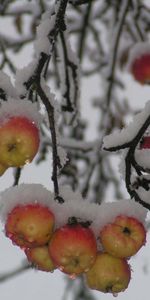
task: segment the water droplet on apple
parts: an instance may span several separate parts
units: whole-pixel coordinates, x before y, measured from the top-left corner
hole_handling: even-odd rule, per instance
[[[20,246],[20,247],[24,252],[26,249],[26,247],[24,246]]]
[[[29,158],[28,160],[27,158],[25,161],[25,164],[29,164],[30,162]]]
[[[65,270],[64,269],[63,265],[62,267],[61,265],[58,269],[61,271]]]
[[[71,275],[70,273],[69,278],[73,280],[77,277],[75,273],[72,274]]]

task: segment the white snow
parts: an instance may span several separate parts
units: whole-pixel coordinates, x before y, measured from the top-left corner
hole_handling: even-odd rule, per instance
[[[55,227],[58,228],[64,225],[68,222],[68,218],[72,217],[76,217],[80,221],[84,222],[88,221],[92,221],[91,228],[97,238],[101,229],[107,224],[113,222],[116,216],[121,215],[131,216],[137,219],[145,225],[145,221],[147,210],[133,200],[121,200],[116,202],[108,203],[104,203],[100,205],[83,200],[81,195],[79,191],[73,192],[69,186],[62,186],[60,189],[60,194],[65,201],[63,204],[61,204],[54,200],[53,194],[40,184],[21,184],[21,185],[10,188],[1,193],[0,198],[0,217],[1,221],[5,224],[8,215],[15,206],[22,205],[33,204],[38,203],[49,208],[53,212],[55,216]]]
[[[150,149],[142,149],[138,150],[138,148],[135,152],[135,159],[138,163],[138,164],[146,169],[150,169]]]
[[[44,206],[49,207],[49,203],[53,198],[53,197],[52,193],[45,188],[40,184],[21,184],[18,186],[11,187],[7,189],[0,194],[0,215],[1,221],[5,223],[7,219],[8,214],[12,211],[13,208],[19,205],[36,204],[38,203]]]
[[[36,40],[35,40],[34,44],[34,48],[37,59],[38,57],[39,59],[40,55],[42,52],[48,55],[50,54],[50,43],[48,37],[45,36],[45,37],[40,38]]]
[[[62,167],[66,164],[67,160],[68,160],[66,151],[61,147],[59,145],[57,148],[57,151],[60,161]]]
[[[37,127],[39,127],[41,120],[41,116],[37,108],[37,103],[33,103],[31,102],[27,99],[14,99],[9,97],[8,100],[9,101],[4,101],[1,103],[0,112],[0,124],[1,126],[7,122],[11,117],[18,116],[23,116],[30,120],[31,120],[31,122],[35,123]]]
[[[50,54],[53,46],[50,42],[48,38],[48,35],[53,31],[55,24],[56,19],[56,15],[50,15],[50,11],[46,13],[44,13],[40,24],[37,28],[37,38],[34,44],[34,48],[37,59],[38,58],[42,52],[47,54],[48,55]]]
[[[16,78],[15,85],[18,95],[18,96],[23,95],[21,96],[26,95],[27,91],[27,89],[25,85],[23,84],[28,81],[29,78],[33,75],[34,75],[34,73],[36,69],[38,62],[38,60],[37,59],[33,59],[33,61],[26,66],[21,69],[17,70],[16,74]]]
[[[137,193],[142,200],[147,203],[150,204],[150,190],[148,191],[146,191],[143,187],[139,187],[138,190],[136,190]]]
[[[113,147],[127,143],[133,140],[133,139],[137,134],[144,123],[149,116],[150,114],[150,101],[148,101],[145,106],[145,107],[142,112],[139,113],[135,115],[132,121],[126,127],[121,130],[117,130],[117,131],[109,135],[104,137],[103,143],[104,143],[103,147],[108,148]]]
[[[0,71],[0,88],[2,88],[6,94],[6,95],[16,98],[17,96],[15,89],[12,84],[10,78],[7,74],[2,71]]]

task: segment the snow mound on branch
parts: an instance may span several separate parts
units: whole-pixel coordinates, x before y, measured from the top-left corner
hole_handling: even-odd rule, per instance
[[[138,148],[135,152],[135,159],[141,167],[142,166],[146,171],[146,169],[150,169],[150,149],[142,149],[138,150]]]
[[[137,193],[142,200],[147,203],[150,204],[150,190],[148,191],[146,190],[142,187],[138,187],[138,190],[136,190]],[[150,176],[149,179],[150,181]]]
[[[1,70],[0,73],[0,88],[2,88],[7,95],[15,98],[17,97],[15,89],[12,84],[9,76],[3,72]]]
[[[17,92],[19,96],[25,96],[27,92],[27,88],[25,84],[29,79],[30,77],[31,79],[32,75],[33,77],[38,64],[38,60],[34,59],[33,61],[26,66],[21,69],[18,69],[16,73],[16,78],[15,85]]]
[[[148,101],[145,106],[145,107],[142,112],[139,113],[135,115],[132,121],[126,127],[121,130],[119,130],[109,135],[104,137],[103,144],[104,142],[103,147],[105,148],[109,148],[114,147],[128,143],[132,141],[138,133],[141,128],[150,114],[150,101]]]
[[[98,237],[101,229],[107,224],[113,222],[117,215],[122,215],[131,216],[136,218],[145,225],[145,221],[147,210],[133,200],[121,200],[116,202],[99,204],[91,203],[82,199],[80,192],[73,192],[69,186],[65,186],[60,188],[60,194],[63,198],[65,202],[61,204],[54,200],[54,195],[40,184],[22,184],[19,186],[12,187],[8,189],[1,193],[0,202],[0,215],[1,221],[5,224],[8,215],[12,210],[15,207],[19,205],[36,204],[38,203],[49,208],[53,212],[55,216],[55,228],[58,228],[68,223],[68,218],[74,217],[80,222],[85,222],[90,221],[91,225],[90,226],[94,233],[96,237]]]
[[[1,103],[0,112],[0,124],[2,125],[6,123],[11,117],[17,116],[21,116],[25,117],[35,123],[38,128],[41,120],[40,112],[39,114],[37,107],[37,104],[35,103],[30,102],[28,99],[22,99],[24,100],[18,99],[14,99],[9,97],[8,100],[9,101],[4,101]]]
[[[48,55],[50,54],[52,49],[52,45],[50,43],[49,38],[55,29],[54,26],[55,28],[56,15],[51,15],[51,12],[49,11],[43,14],[41,22],[37,28],[37,36],[36,40],[34,44],[34,48],[36,56],[37,57],[39,57],[42,52]]]
[[[133,46],[129,52],[129,56],[127,66],[126,65],[127,71],[131,71],[130,70],[134,61],[142,56],[146,54],[149,54],[150,56],[150,43],[146,41],[147,42],[141,42],[137,43]]]

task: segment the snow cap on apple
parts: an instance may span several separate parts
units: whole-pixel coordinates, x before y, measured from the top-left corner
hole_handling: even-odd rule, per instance
[[[85,201],[82,197],[81,193],[78,191],[72,191],[69,186],[60,186],[60,194],[65,202],[62,204],[57,204],[54,209],[56,222],[56,228],[59,228],[63,226],[68,223],[68,219],[71,217],[75,217],[79,222],[83,222],[90,221],[90,227],[94,233],[96,238],[98,238],[100,230],[107,224],[112,222],[119,215],[123,215],[136,217],[143,224],[145,224],[145,220],[147,213],[147,209],[138,203],[132,200],[124,199],[114,202],[110,203],[102,203],[101,205],[94,203],[88,202],[88,200]]]
[[[142,84],[149,83],[150,81],[150,44],[147,42],[141,42],[136,44],[131,48],[131,49],[129,53],[129,60],[127,68],[129,69],[135,80]]]
[[[27,99],[15,99],[10,97],[9,96],[7,101],[3,101],[1,102],[0,113],[0,124],[1,126],[6,123],[7,123],[10,118],[15,117],[24,117],[28,119],[35,124],[36,127],[39,128],[41,121],[41,115],[39,112],[38,108],[37,103],[33,103]]]
[[[79,223],[84,223],[89,222],[90,226],[89,227],[95,235],[96,239],[99,237],[99,233],[102,228],[109,223],[112,223],[118,215],[122,215],[131,216],[137,218],[144,226],[147,213],[147,210],[138,203],[132,200],[123,200],[110,203],[103,203],[100,205],[86,201],[84,201],[80,193],[72,191],[69,187],[65,186],[60,188],[60,196],[64,199],[65,203],[59,203],[56,201],[54,201],[54,195],[49,191],[39,184],[21,184],[21,185],[10,188],[1,193],[1,197],[0,206],[1,206],[0,215],[2,222],[5,224],[9,213],[17,206],[20,205],[33,204],[38,203],[49,208],[55,216],[55,229],[59,228],[67,224],[69,219],[72,217],[75,217]]]
[[[35,247],[44,245],[49,242],[54,229],[54,223],[55,219],[54,214],[52,210],[49,206],[49,202],[53,202],[53,197],[51,193],[45,189],[42,185],[34,184],[22,184],[21,186],[10,188],[1,194],[1,200],[0,204],[1,208],[1,218],[4,223],[6,235],[10,238],[13,242],[21,247]]]
[[[46,207],[53,211],[53,206],[57,205],[54,200],[54,198],[53,193],[45,188],[42,184],[37,184],[35,183],[31,184],[27,184],[23,183],[19,185],[11,187],[7,189],[0,193],[0,217],[1,221],[5,224],[8,217],[8,216],[15,207],[20,206],[24,206],[32,204],[33,205],[38,204],[42,206]]]

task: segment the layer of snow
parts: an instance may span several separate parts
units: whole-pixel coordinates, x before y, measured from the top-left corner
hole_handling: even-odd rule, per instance
[[[41,38],[40,38],[36,40],[35,40],[34,44],[34,48],[35,52],[37,58],[39,58],[39,57],[42,52],[48,55],[50,54],[50,43],[48,37],[43,37]]]
[[[30,120],[31,120],[31,122],[35,123],[37,127],[39,127],[41,120],[41,116],[39,112],[38,111],[37,103],[33,103],[26,99],[20,100],[22,99],[14,99],[9,97],[8,100],[9,101],[4,101],[1,103],[0,112],[0,125],[2,125],[8,121],[11,117],[18,116],[23,116]]]
[[[21,69],[17,70],[16,74],[16,78],[15,85],[17,92],[19,96],[25,96],[27,92],[27,89],[25,85],[24,86],[25,81],[26,83],[30,77],[33,76],[37,66],[38,62],[37,58],[36,60],[35,58],[33,61],[26,66]]]
[[[150,149],[139,149],[141,150],[136,150],[135,153],[135,159],[138,163],[138,164],[146,169],[150,169]]]
[[[5,223],[7,219],[8,214],[12,211],[13,208],[19,205],[35,204],[38,203],[44,206],[49,207],[49,201],[53,201],[53,197],[52,193],[45,188],[40,184],[20,184],[19,186],[15,186],[7,189],[3,192],[0,195],[0,213],[1,221]]]
[[[52,16],[50,12],[46,12],[42,18],[40,25],[37,28],[37,36],[36,40],[34,44],[34,47],[35,53],[37,57],[38,58],[42,52],[47,54],[48,55],[50,54],[53,46],[53,44],[50,44],[50,42],[48,37],[53,31],[55,26],[56,16],[55,14],[53,15]]]
[[[91,227],[96,237],[98,237],[101,229],[107,224],[113,222],[116,216],[121,215],[131,216],[137,219],[145,225],[145,221],[147,210],[133,200],[121,200],[117,202],[99,204],[91,203],[87,201],[83,200],[81,194],[78,192],[73,192],[69,186],[63,186],[60,190],[60,194],[65,201],[63,204],[61,204],[54,200],[54,195],[40,184],[22,184],[19,186],[12,187],[8,189],[1,193],[0,202],[0,217],[2,222],[5,223],[7,219],[7,216],[15,206],[20,205],[25,205],[31,203],[38,203],[49,208],[53,212],[55,216],[55,228],[58,228],[62,226],[67,223],[70,217],[76,217],[78,220],[83,222],[90,221],[92,222]]]
[[[150,190],[148,191],[146,191],[143,187],[139,187],[137,191],[136,191],[141,199],[145,202],[149,204],[150,204]]]
[[[104,137],[103,143],[104,143],[103,147],[107,148],[114,147],[121,145],[125,143],[131,142],[137,134],[150,114],[150,101],[148,101],[145,106],[145,107],[142,112],[139,113],[135,115],[131,123],[127,126],[121,130],[117,130],[117,131],[109,135]]]
[[[60,161],[60,163],[62,167],[66,164],[67,160],[68,160],[66,151],[61,147],[59,146],[57,147],[57,151]]]
[[[6,94],[6,95],[16,98],[17,96],[16,91],[12,84],[9,76],[5,73],[1,71],[0,72],[0,88],[2,88]]]

